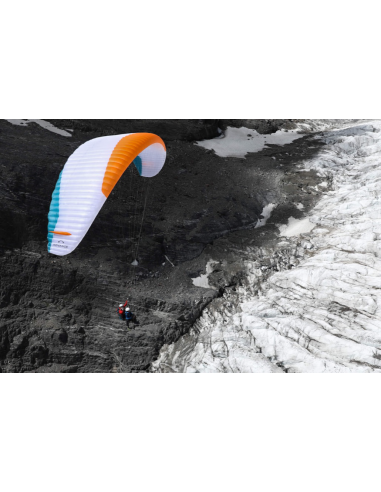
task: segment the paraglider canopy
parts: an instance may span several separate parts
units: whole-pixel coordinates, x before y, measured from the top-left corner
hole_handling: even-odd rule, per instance
[[[156,135],[148,133],[136,133],[132,134],[107,136],[93,139],[80,146],[69,158],[60,174],[53,194],[48,217],[48,251],[56,255],[66,255],[70,253],[76,248],[83,238],[116,184],[129,165],[133,161],[141,177],[152,177],[158,174],[163,167],[166,157],[166,147],[161,138]]]

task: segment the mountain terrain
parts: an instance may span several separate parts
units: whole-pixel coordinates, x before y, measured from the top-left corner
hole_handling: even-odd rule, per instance
[[[319,183],[331,183],[313,167],[301,170],[301,163],[312,160],[329,144],[315,135],[322,130],[310,124],[303,129],[299,120],[0,120],[0,372],[145,372],[153,370],[161,349],[182,340],[199,322],[209,305],[214,305],[247,283],[247,257],[253,249],[272,250],[279,241],[279,225],[287,225],[289,218],[301,219],[315,206],[322,194]],[[140,177],[131,165],[116,186],[79,247],[71,255],[60,257],[47,253],[47,216],[54,187],[67,158],[85,141],[101,136],[143,131],[157,133],[167,145],[167,159],[161,174],[149,180]],[[270,143],[258,151],[248,153],[243,157],[220,156],[217,151],[202,147],[203,141],[223,139],[229,129],[247,129],[247,139],[269,138],[281,129],[284,135],[298,128],[303,131],[294,141],[280,145]],[[127,299],[139,322],[134,330],[128,330],[116,313],[117,304]],[[255,258],[268,274],[278,268],[269,253]],[[197,279],[205,278],[209,271],[207,282],[200,286]]]

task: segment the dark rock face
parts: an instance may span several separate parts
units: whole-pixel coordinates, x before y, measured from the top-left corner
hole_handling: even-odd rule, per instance
[[[143,132],[154,133],[161,136],[164,141],[171,141],[175,140],[184,141],[193,141],[213,138],[218,136],[219,120],[148,120],[143,119],[139,120],[49,120],[61,127],[71,128],[82,133],[97,133],[98,135],[106,135],[130,133]]]
[[[249,154],[246,159],[222,158],[194,144],[193,140],[218,136],[218,130],[231,122],[213,120],[48,120],[59,127],[75,130],[70,138],[52,133],[34,124],[23,128],[0,120],[0,372],[90,372],[147,371],[163,344],[173,342],[187,332],[207,304],[227,286],[239,281],[239,250],[261,230],[254,229],[264,205],[272,201],[280,204],[272,216],[273,223],[286,221],[289,216],[299,217],[301,213],[293,203],[302,201],[307,209],[314,203],[315,193],[308,190],[318,179],[313,174],[293,172],[298,159],[315,151],[318,144],[301,139],[288,146],[267,148],[256,154]],[[57,257],[46,252],[47,218],[52,193],[59,174],[70,154],[85,141],[106,134],[135,132],[146,131],[159,134],[167,144],[167,161],[161,173],[151,180],[140,179],[132,165],[120,180],[79,247],[68,257]],[[205,289],[193,286],[192,279],[205,272],[205,264],[218,251],[219,258],[226,257],[224,270],[213,274],[215,289]],[[116,313],[117,304],[127,298],[139,322],[134,330],[128,330]],[[130,265],[135,258],[139,261],[138,267]]]

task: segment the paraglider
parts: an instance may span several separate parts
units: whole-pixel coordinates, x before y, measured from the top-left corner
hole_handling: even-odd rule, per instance
[[[134,324],[138,324],[136,317],[131,311],[129,307],[126,307],[125,310],[125,317],[127,330],[129,327],[130,322],[132,322]]]
[[[117,309],[117,313],[120,319],[124,321],[126,321],[126,326],[128,330],[131,321],[135,326],[139,324],[137,320],[136,316],[127,305],[128,304],[128,300],[126,300],[124,304],[120,303]]]
[[[161,138],[153,134],[147,133],[135,133],[130,134],[106,136],[93,139],[80,146],[69,158],[60,174],[53,194],[48,217],[48,251],[53,254],[62,256],[71,253],[80,243],[98,214],[117,182],[133,161],[141,177],[152,177],[158,174],[163,167],[166,157],[166,147]]]
[[[117,312],[120,319],[123,320],[125,319],[125,310],[128,303],[128,300],[126,300],[126,302],[124,304],[120,303],[118,309],[117,307]]]

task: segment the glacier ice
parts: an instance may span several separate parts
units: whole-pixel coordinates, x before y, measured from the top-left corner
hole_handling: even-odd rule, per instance
[[[246,281],[234,294],[228,288],[222,298],[214,300],[205,310],[190,332],[174,344],[163,347],[158,359],[152,366],[152,371],[195,372],[381,372],[381,120],[351,124],[347,122],[342,128],[326,131],[319,137],[327,144],[316,157],[303,163],[304,169],[313,169],[331,182],[331,190],[325,193],[306,219],[316,227],[299,230],[298,235],[289,234],[281,238],[275,249],[248,251],[245,261]],[[275,273],[266,274],[258,261],[259,254],[269,257],[277,266]]]

